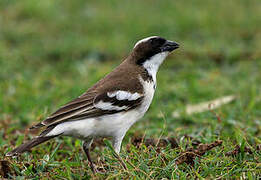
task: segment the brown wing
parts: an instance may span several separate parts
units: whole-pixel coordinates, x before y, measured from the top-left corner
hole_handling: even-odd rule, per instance
[[[93,93],[89,93],[91,94],[85,96],[81,96],[77,98],[66,104],[52,114],[43,121],[31,127],[30,129],[41,128],[39,127],[47,126],[62,120],[68,119],[80,113],[84,110],[86,110],[92,106],[92,103],[94,98],[94,94]]]
[[[111,114],[116,113],[122,111],[126,111],[131,109],[140,105],[143,98],[143,87],[139,79],[139,72],[135,70],[133,65],[129,64],[124,66],[123,65],[126,61],[121,65],[119,66],[112,72],[98,82],[91,88],[87,92],[70,102],[65,105],[49,116],[48,118],[32,127],[31,129],[58,124],[62,122],[75,120],[84,119],[92,117],[96,117],[107,114]],[[141,96],[137,99],[133,100],[119,100],[115,97],[110,97],[106,94],[109,92],[121,91],[120,90],[132,93],[138,92]],[[107,103],[105,109],[103,106],[99,106],[99,102]],[[128,78],[128,83],[124,80]],[[111,106],[114,108],[107,108]]]
[[[140,105],[143,98],[143,95],[138,98],[134,100],[130,100],[126,99],[122,100],[119,100],[115,97],[109,97],[107,93],[108,92],[105,92],[94,97],[94,93],[86,93],[83,95],[68,103],[59,109],[46,119],[32,127],[31,128],[31,129],[40,128],[40,127],[52,125],[62,123],[60,122],[79,120],[94,117],[96,117],[108,114],[112,114],[132,109]]]

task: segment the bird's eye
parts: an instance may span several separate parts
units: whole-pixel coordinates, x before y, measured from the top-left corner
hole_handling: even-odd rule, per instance
[[[164,44],[165,40],[164,39],[156,38],[152,38],[154,39],[150,39],[149,41],[151,45],[156,46],[162,46],[160,45]]]
[[[157,40],[158,39],[154,38],[149,40],[150,44],[155,45],[157,44]]]
[[[153,39],[151,39],[150,38],[149,43],[153,43]]]

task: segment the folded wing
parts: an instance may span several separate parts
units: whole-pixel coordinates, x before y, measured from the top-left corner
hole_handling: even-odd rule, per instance
[[[105,115],[112,114],[133,109],[141,104],[143,98],[143,94],[135,92],[136,93],[132,93],[128,91],[120,90],[116,90],[114,91],[106,91],[102,93],[98,94],[95,92],[88,92],[68,103],[59,109],[46,119],[40,123],[39,123],[34,126],[30,128],[32,129],[39,128],[45,126],[56,125],[63,122],[70,121],[85,119]]]

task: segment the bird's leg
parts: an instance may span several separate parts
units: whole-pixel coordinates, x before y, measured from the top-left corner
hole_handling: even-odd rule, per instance
[[[90,153],[90,149],[89,151],[91,145],[93,141],[93,139],[91,139],[89,140],[84,142],[83,147],[83,149],[86,155],[90,166],[93,173],[95,174],[97,171],[91,159]]]
[[[127,170],[126,164],[125,164],[119,155],[121,147],[121,145],[124,135],[122,136],[113,138],[113,146],[115,153],[114,153],[116,158],[117,158],[124,169]]]

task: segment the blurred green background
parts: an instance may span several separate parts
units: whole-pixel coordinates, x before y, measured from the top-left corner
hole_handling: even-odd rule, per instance
[[[167,59],[158,74],[158,87],[151,108],[144,118],[132,128],[125,139],[125,145],[134,132],[146,132],[147,136],[173,135],[177,137],[186,134],[199,138],[203,142],[210,142],[216,139],[224,140],[225,149],[229,150],[244,139],[250,145],[254,146],[260,143],[261,119],[261,60],[261,0],[193,0],[189,1],[175,0],[166,0],[162,1],[150,0],[141,1],[135,0],[120,1],[112,0],[105,1],[85,0],[77,0],[73,1],[65,0],[0,0],[0,121],[4,122],[0,131],[2,135],[0,141],[2,154],[8,151],[11,140],[16,142],[19,134],[14,137],[11,133],[15,130],[22,130],[34,123],[38,122],[54,111],[61,105],[78,96],[115,67],[126,57],[133,47],[136,41],[148,36],[157,35],[178,42],[182,46]],[[238,96],[234,103],[223,106],[215,111],[221,116],[222,122],[218,124],[215,116],[209,111],[189,116],[183,115],[179,118],[174,118],[170,115],[176,110],[183,110],[187,104],[195,104],[231,94]],[[245,166],[239,161],[235,168],[236,172],[230,170],[227,175],[233,174],[241,176]],[[222,174],[222,170],[205,172],[202,177],[215,177]],[[238,138],[238,133],[243,136]],[[213,162],[213,168],[217,165]],[[3,129],[7,123],[8,127]],[[255,168],[260,167],[255,164]],[[170,177],[166,175],[161,177]]]

